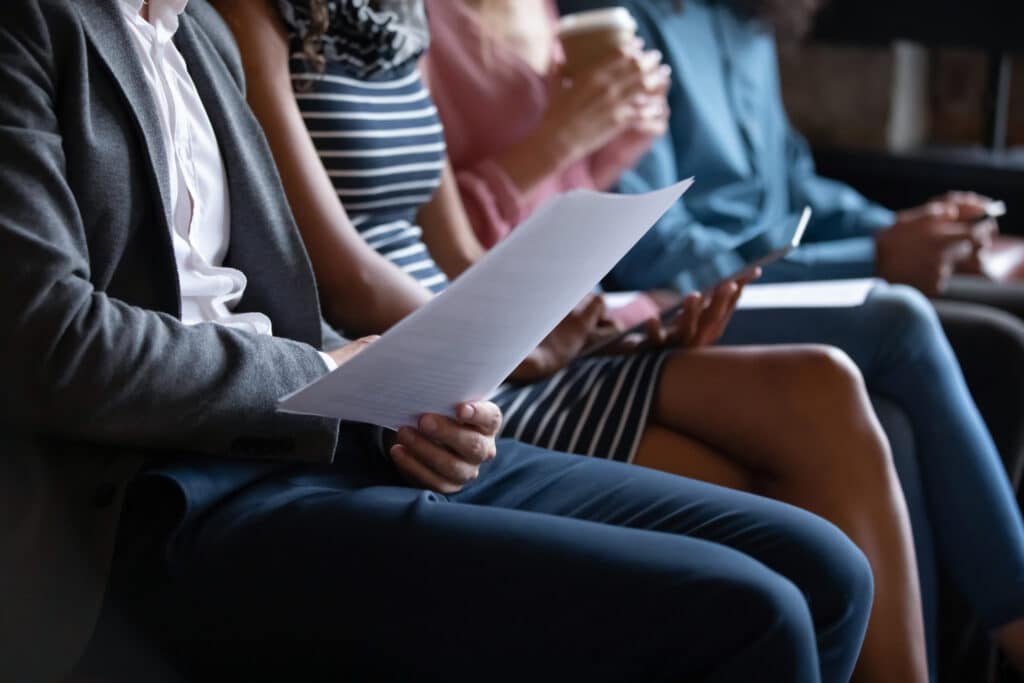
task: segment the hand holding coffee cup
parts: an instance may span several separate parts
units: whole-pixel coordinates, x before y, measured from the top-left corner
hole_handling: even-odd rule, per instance
[[[664,126],[668,111],[665,96],[669,86],[670,69],[662,63],[659,51],[644,51],[642,41],[636,37],[636,23],[629,11],[620,7],[565,15],[559,22],[559,33],[565,58],[554,81],[549,108],[542,125],[548,132],[553,143],[566,160],[575,160],[590,154],[625,132],[634,130],[643,135],[659,134]]]
[[[637,158],[664,128],[668,114],[666,97],[671,69],[661,63],[661,54],[656,51],[644,51],[642,42],[636,35],[636,21],[624,7],[611,10],[590,11],[565,16],[559,23],[565,61],[555,65],[551,79],[547,108],[542,119],[525,140],[502,155],[499,162],[512,182],[524,193],[529,193],[547,177],[601,149],[614,140],[624,140]],[[594,176],[600,187],[610,186],[614,179]],[[601,166],[617,176],[620,171],[609,164]]]

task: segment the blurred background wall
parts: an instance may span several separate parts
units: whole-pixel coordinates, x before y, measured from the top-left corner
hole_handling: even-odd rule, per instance
[[[1007,200],[1011,213],[1003,223],[1004,231],[1024,234],[1024,156],[1024,0],[830,0],[807,43],[782,48],[780,56],[784,96],[793,124],[810,139],[822,172],[850,182],[870,196],[895,208],[913,205],[949,188],[972,189]]]

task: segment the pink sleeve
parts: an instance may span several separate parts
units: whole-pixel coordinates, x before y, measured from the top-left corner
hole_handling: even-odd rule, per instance
[[[456,172],[457,185],[467,214],[478,239],[485,248],[489,249],[504,238],[528,213],[530,208],[524,200],[515,185],[498,163],[488,159],[468,168]]]
[[[658,306],[647,294],[640,293],[635,300],[626,305],[608,312],[606,317],[614,322],[620,329],[629,329],[652,318],[657,318],[661,312]]]
[[[623,172],[634,167],[637,163],[650,149],[654,141],[651,137],[630,132],[626,132],[591,155],[587,160],[587,164],[590,174],[597,189],[604,191],[611,189],[617,182]]]

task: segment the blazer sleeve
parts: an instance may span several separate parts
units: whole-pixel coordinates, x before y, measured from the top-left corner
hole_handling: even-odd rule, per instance
[[[276,413],[276,400],[327,372],[316,349],[295,341],[248,334],[211,324],[185,326],[173,316],[133,306],[95,289],[90,280],[90,262],[85,232],[73,191],[65,177],[65,146],[56,112],[56,66],[46,18],[35,3],[21,2],[6,5],[0,15],[0,145],[5,159],[0,181],[0,251],[4,261],[0,283],[0,372],[4,376],[3,418],[20,430],[58,438],[208,454],[329,461],[337,440],[338,421]]]

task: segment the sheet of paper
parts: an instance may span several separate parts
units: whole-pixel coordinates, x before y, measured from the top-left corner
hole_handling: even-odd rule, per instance
[[[796,308],[824,308],[855,307],[863,304],[871,290],[882,281],[874,278],[787,283],[757,284],[746,286],[737,305],[737,309]]]
[[[692,183],[692,179],[644,195],[615,195],[576,190],[549,201],[435,298],[390,330],[370,347],[333,372],[280,401],[280,410],[338,418],[391,428],[414,424],[421,413],[453,414],[456,403],[488,396],[550,331],[578,304]]]

